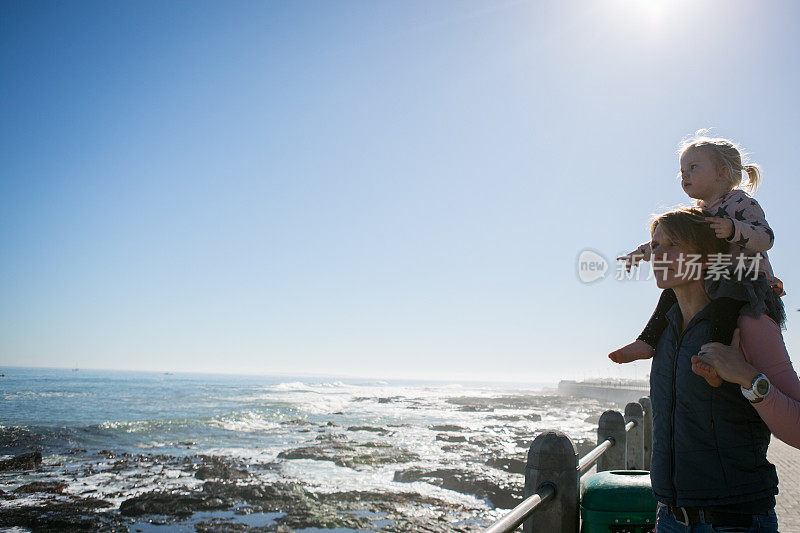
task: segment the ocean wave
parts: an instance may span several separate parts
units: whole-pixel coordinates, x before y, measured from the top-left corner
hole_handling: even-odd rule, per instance
[[[286,392],[292,391],[295,392],[317,392],[318,389],[328,390],[333,389],[338,389],[349,388],[352,387],[340,381],[336,381],[319,383],[307,383],[299,381],[293,381],[291,382],[283,382],[267,388],[277,391]]]
[[[21,399],[28,400],[33,400],[47,398],[70,398],[90,396],[90,393],[86,392],[49,391],[42,392],[23,391],[16,391],[18,392],[0,394],[0,398],[4,400],[17,400]]]
[[[266,417],[261,413],[253,411],[243,411],[215,417],[210,420],[208,424],[210,426],[229,431],[240,432],[255,432],[271,430],[280,427],[280,424],[271,417]]]
[[[129,421],[108,421],[95,425],[90,425],[85,428],[91,431],[96,430],[120,432],[123,433],[144,433],[162,430],[166,428],[170,429],[184,427],[194,422],[189,419],[182,418],[180,419],[160,419]]]
[[[64,427],[26,426],[2,426],[0,430],[0,449],[7,453],[15,454],[36,449],[65,446],[71,445],[78,437],[74,428]]]

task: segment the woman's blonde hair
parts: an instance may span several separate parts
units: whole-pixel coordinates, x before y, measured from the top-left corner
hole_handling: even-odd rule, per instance
[[[738,187],[746,187],[751,195],[755,192],[761,181],[761,168],[755,163],[747,160],[747,155],[739,145],[727,139],[708,136],[710,128],[696,131],[694,135],[688,137],[682,141],[678,151],[681,156],[690,148],[705,148],[711,156],[718,170],[723,171],[729,180],[729,185],[731,190]],[[742,171],[748,175],[747,183],[743,186]]]
[[[730,249],[729,243],[722,239],[717,238],[714,231],[706,220],[706,216],[699,207],[684,207],[653,217],[650,228],[651,236],[655,233],[657,227],[661,227],[666,236],[674,243],[684,248],[689,253],[699,253],[704,261],[712,254],[728,253]]]

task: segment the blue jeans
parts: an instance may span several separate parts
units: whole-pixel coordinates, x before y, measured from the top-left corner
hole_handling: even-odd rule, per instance
[[[751,525],[746,527],[736,526],[715,526],[711,524],[702,524],[686,526],[679,524],[673,516],[667,512],[667,508],[660,505],[658,509],[656,523],[656,533],[711,533],[715,532],[744,533],[778,533],[778,523],[776,514],[774,509],[766,512],[753,515],[753,520]]]

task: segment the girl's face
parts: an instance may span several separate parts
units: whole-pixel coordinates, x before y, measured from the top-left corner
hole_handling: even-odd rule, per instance
[[[708,149],[700,147],[691,147],[684,152],[680,158],[681,184],[683,189],[689,197],[708,202],[715,200],[729,190],[729,186],[714,163]]]
[[[675,243],[671,241],[659,224],[656,228],[651,241],[652,267],[657,286],[661,289],[673,288],[692,281],[691,275],[687,268],[686,262],[689,254]]]

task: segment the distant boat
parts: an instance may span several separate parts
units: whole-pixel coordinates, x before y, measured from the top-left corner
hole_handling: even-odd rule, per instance
[[[173,375],[173,373],[169,372],[163,372],[163,375]]]
[[[79,369],[77,365],[77,363],[74,368],[72,370],[73,372],[77,372]]]

